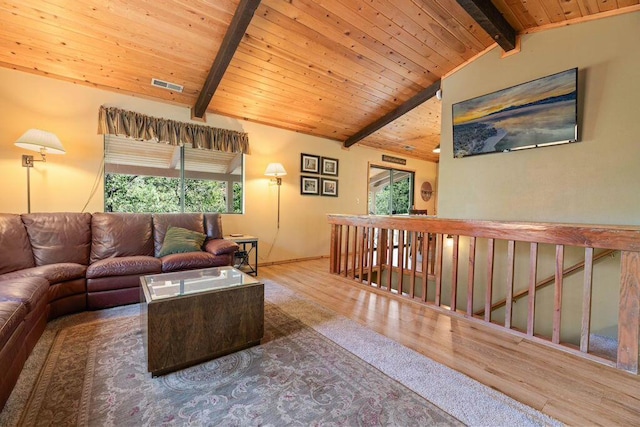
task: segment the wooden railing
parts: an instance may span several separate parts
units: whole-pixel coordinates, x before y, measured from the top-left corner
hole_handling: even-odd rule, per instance
[[[541,343],[637,374],[639,365],[640,311],[640,227],[624,226],[607,226],[450,220],[416,216],[364,216],[328,215],[331,228],[330,272],[455,315],[496,327]],[[615,347],[609,354],[591,344],[595,322],[597,331],[609,336]],[[526,300],[526,304],[518,304],[519,299]],[[583,276],[576,284],[576,276]]]

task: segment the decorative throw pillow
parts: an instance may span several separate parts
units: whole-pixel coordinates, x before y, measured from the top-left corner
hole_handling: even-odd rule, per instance
[[[202,250],[202,246],[206,238],[206,235],[202,233],[178,227],[169,227],[164,238],[163,244],[158,256],[161,257],[171,254],[178,253],[194,252]]]

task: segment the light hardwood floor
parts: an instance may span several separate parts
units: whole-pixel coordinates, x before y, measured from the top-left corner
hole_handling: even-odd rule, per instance
[[[640,425],[640,377],[525,340],[515,336],[438,312],[413,301],[402,299],[329,273],[329,259],[320,259],[260,267],[260,278],[276,281],[303,296],[425,355],[570,425]]]

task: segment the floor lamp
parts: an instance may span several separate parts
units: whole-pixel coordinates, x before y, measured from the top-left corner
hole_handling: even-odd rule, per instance
[[[279,230],[280,218],[280,189],[282,181],[281,177],[287,174],[282,164],[278,163],[269,163],[265,171],[265,175],[274,178],[276,183],[278,187],[278,200],[277,227]]]
[[[34,167],[34,162],[41,161],[46,162],[46,154],[65,154],[65,150],[60,140],[55,134],[37,129],[28,129],[15,143],[16,146],[30,150],[40,152],[41,159],[36,159],[31,155],[22,155],[22,166],[27,168],[27,201],[28,207],[27,212],[31,213],[30,200],[30,168]]]

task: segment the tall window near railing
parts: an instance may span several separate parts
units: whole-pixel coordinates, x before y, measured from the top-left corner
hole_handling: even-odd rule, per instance
[[[381,215],[409,214],[409,208],[413,205],[414,183],[414,173],[410,171],[401,170],[374,165],[370,165],[369,172],[369,194],[368,206],[370,214]]]
[[[175,146],[153,141],[136,141],[125,137],[105,135],[105,212],[205,212],[242,213],[243,201],[243,154],[198,149],[187,146]]]

